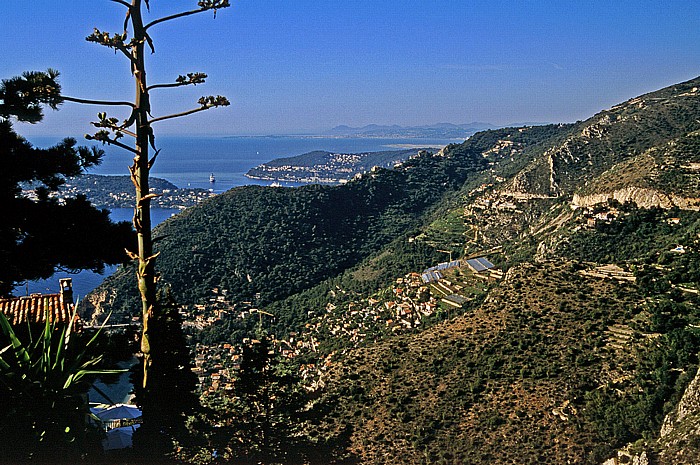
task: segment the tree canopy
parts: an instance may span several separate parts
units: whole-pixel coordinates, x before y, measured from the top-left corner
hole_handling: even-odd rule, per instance
[[[124,248],[130,245],[133,235],[130,224],[110,222],[108,210],[97,210],[83,197],[61,199],[51,196],[65,180],[65,176],[78,176],[87,168],[100,163],[103,152],[95,148],[79,147],[74,139],[68,138],[48,149],[36,148],[15,131],[11,120],[36,123],[43,118],[42,107],[58,108],[60,87],[57,81],[58,73],[52,69],[47,72],[28,72],[0,83],[0,158],[3,168],[0,172],[0,215],[3,219],[0,226],[0,296],[9,294],[15,285],[23,281],[49,277],[58,268],[73,270],[88,269],[101,272],[105,264],[115,264],[125,261]],[[23,188],[33,190],[33,195],[23,194]]]

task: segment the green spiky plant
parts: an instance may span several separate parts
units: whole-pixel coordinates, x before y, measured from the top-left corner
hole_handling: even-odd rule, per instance
[[[47,320],[39,334],[35,336],[29,327],[27,341],[22,341],[5,316],[0,311],[0,339],[6,346],[0,350],[0,398],[4,398],[2,404],[3,413],[0,417],[0,441],[3,445],[0,462],[14,463],[28,460],[51,463],[63,460],[72,463],[89,457],[91,453],[99,452],[100,431],[88,421],[90,415],[86,394],[95,378],[100,375],[123,372],[125,370],[110,370],[101,368],[102,355],[95,355],[90,352],[101,331],[101,327],[86,343],[83,335],[74,333],[75,314],[68,325],[63,325]]]

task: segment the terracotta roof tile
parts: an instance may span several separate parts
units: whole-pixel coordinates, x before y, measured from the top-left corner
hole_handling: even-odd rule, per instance
[[[74,305],[72,301],[72,292],[70,280],[61,280],[68,281],[67,292],[52,294],[34,294],[24,297],[17,297],[5,299],[0,299],[0,312],[4,313],[12,326],[27,323],[45,323],[47,318],[53,322],[68,323],[74,312]],[[76,321],[80,320],[76,314]]]

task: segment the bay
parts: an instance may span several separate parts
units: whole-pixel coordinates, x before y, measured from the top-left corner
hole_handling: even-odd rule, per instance
[[[380,151],[410,147],[435,148],[462,141],[458,140],[411,138],[368,138],[284,135],[286,136],[162,136],[157,138],[156,145],[160,152],[151,172],[151,176],[165,179],[182,188],[203,188],[218,193],[243,185],[270,185],[271,181],[256,180],[245,177],[245,173],[252,168],[277,158],[294,156],[318,150],[342,153],[358,153]],[[16,288],[13,293],[17,296],[39,293],[58,293],[58,279],[66,277],[73,277],[73,288],[76,298],[84,297],[116,270],[116,266],[109,266],[100,274],[88,270],[75,274],[59,271],[48,279],[29,282]],[[127,175],[132,158],[128,152],[111,146],[101,146],[106,151],[101,164],[88,170],[89,174],[110,175]],[[48,147],[61,141],[63,137],[35,136],[27,139],[37,147]],[[115,221],[131,221],[133,210],[129,208],[113,209],[109,215]],[[152,209],[152,221],[155,226],[180,210]],[[281,183],[285,186],[296,187],[300,183]],[[77,137],[80,145],[92,145]],[[209,181],[212,174],[216,182]]]
[[[249,169],[277,158],[295,156],[317,150],[345,153],[357,153],[398,149],[404,147],[441,147],[461,140],[410,138],[367,138],[308,136],[163,136],[156,138],[156,145],[160,152],[151,172],[151,176],[166,179],[182,189],[186,187],[212,189],[216,194],[241,185],[270,185],[271,181],[252,180],[244,176]],[[89,170],[90,174],[113,175],[126,175],[133,158],[130,154],[119,148],[103,146],[106,153],[101,164]],[[61,141],[59,137],[34,137],[28,139],[36,146],[45,147]],[[211,173],[215,178],[214,184],[209,181]],[[80,145],[87,143],[79,140]]]
[[[112,266],[105,266],[103,273],[94,272],[90,270],[84,270],[77,273],[71,273],[64,271],[57,271],[50,278],[32,281],[26,283],[15,288],[13,294],[17,296],[29,295],[35,293],[59,293],[59,279],[66,278],[72,278],[73,282],[73,291],[76,301],[80,300],[99,285],[104,279],[116,271],[117,265]],[[151,215],[154,226],[177,214],[181,210],[175,209],[151,209]],[[114,222],[127,221],[131,222],[133,214],[133,209],[129,208],[119,208],[110,210],[110,217]]]

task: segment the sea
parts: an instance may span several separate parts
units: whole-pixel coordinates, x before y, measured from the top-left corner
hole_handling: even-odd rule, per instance
[[[245,173],[250,169],[277,158],[294,156],[317,150],[344,153],[358,153],[407,148],[443,147],[448,144],[463,141],[451,139],[335,137],[298,135],[276,136],[162,136],[156,138],[156,148],[160,150],[151,172],[151,176],[165,179],[181,188],[204,188],[219,193],[244,185],[270,185],[272,181],[263,181],[246,178]],[[34,293],[58,293],[58,279],[65,277],[72,277],[74,294],[78,299],[88,294],[117,268],[107,266],[102,274],[86,271],[75,274],[60,271],[48,279],[28,282],[16,287],[13,293],[18,296]],[[133,158],[129,152],[110,146],[104,146],[105,155],[101,164],[90,169],[87,173],[103,175],[127,175]],[[59,142],[61,137],[36,136],[26,138],[37,147],[48,147]],[[162,209],[152,209],[152,218],[155,225],[178,213],[180,210]],[[134,210],[121,208],[111,210],[110,216],[115,221],[130,221]],[[285,186],[296,187],[298,183],[281,183]],[[80,145],[91,145],[77,137]]]

